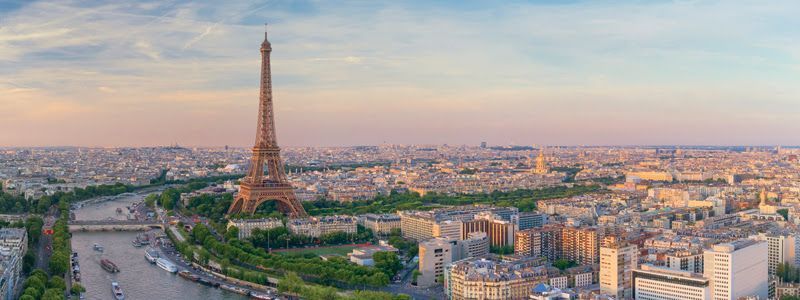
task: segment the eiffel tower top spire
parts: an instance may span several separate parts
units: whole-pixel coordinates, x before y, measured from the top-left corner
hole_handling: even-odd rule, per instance
[[[266,23],[264,24],[265,28],[265,32],[264,35],[265,37],[263,42],[261,46],[261,50],[271,51],[271,44],[268,40],[268,24]]]

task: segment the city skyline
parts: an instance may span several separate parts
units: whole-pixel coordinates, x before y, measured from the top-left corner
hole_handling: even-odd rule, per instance
[[[338,6],[307,2],[203,4],[175,2],[146,2],[138,4],[18,2],[0,3],[0,98],[5,108],[0,113],[0,146],[150,146],[176,143],[195,146],[251,145],[258,101],[258,50],[264,22],[269,20],[273,52],[276,123],[281,146],[328,146],[378,144],[477,144],[484,140],[493,145],[797,145],[791,134],[799,128],[800,105],[796,102],[800,51],[794,18],[800,7],[790,1],[771,5],[692,2],[634,4],[545,1],[531,3],[401,4],[350,4]]]

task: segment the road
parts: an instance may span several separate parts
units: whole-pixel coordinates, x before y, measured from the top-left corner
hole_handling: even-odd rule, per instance
[[[391,283],[380,290],[394,294],[400,294],[398,293],[406,294],[417,300],[438,299],[445,299],[444,295],[443,286],[439,285],[429,288],[420,288],[411,284],[413,270],[418,269],[418,263],[409,264],[399,273],[402,278],[399,283]]]

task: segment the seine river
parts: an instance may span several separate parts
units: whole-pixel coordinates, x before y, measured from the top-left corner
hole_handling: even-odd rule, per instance
[[[72,239],[72,250],[78,252],[82,278],[80,283],[87,288],[86,299],[113,299],[110,286],[113,280],[119,282],[125,294],[127,300],[190,299],[221,299],[242,300],[247,298],[239,295],[193,283],[178,276],[167,272],[148,262],[144,258],[144,248],[135,248],[130,244],[138,232],[74,232]],[[120,207],[126,212],[125,207],[143,198],[139,196],[132,196],[110,202],[106,202],[84,207],[75,211],[76,219],[81,220],[98,220],[110,218],[121,219],[127,218],[124,214],[120,215],[116,214],[116,208]],[[121,271],[115,274],[108,273],[101,268],[99,263],[102,258],[109,259],[117,265]],[[104,246],[104,252],[100,253],[93,250],[94,242]]]

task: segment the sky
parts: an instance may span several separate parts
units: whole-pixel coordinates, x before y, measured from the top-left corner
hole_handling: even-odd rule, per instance
[[[269,22],[276,124],[280,146],[325,146],[393,144],[478,144],[484,140],[492,145],[800,145],[800,1],[671,1],[133,1],[46,1],[0,0],[0,146],[151,146],[175,144],[191,146],[252,146],[257,116],[260,52],[265,22]]]

